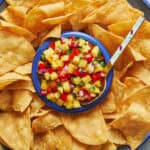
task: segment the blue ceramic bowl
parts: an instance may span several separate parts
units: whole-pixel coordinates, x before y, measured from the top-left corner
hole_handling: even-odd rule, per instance
[[[5,0],[0,0],[0,4],[2,4],[4,1]]]
[[[111,86],[113,77],[113,70],[111,70],[108,76],[107,76],[105,88],[101,96],[99,97],[95,100],[89,104],[86,105],[79,108],[73,109],[66,109],[65,107],[59,106],[55,103],[51,101],[48,100],[45,96],[41,96],[40,93],[41,89],[40,88],[40,82],[38,76],[38,63],[40,59],[42,52],[49,47],[51,41],[50,39],[46,41],[40,46],[40,47],[37,52],[33,61],[32,70],[32,77],[33,83],[37,93],[42,100],[50,107],[57,111],[63,112],[66,113],[76,113],[83,112],[90,109],[94,107],[103,101],[109,90]],[[62,37],[67,38],[73,36],[77,38],[82,38],[99,47],[102,53],[105,58],[106,62],[108,62],[110,58],[110,56],[107,50],[103,45],[103,44],[91,36],[84,33],[78,32],[66,32],[62,34]]]

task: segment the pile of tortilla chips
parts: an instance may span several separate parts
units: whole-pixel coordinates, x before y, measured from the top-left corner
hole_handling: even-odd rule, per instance
[[[123,144],[128,144],[134,150],[141,142],[150,129],[150,22],[146,21],[144,23],[132,41],[128,46],[123,54],[117,62],[114,68],[115,75],[111,89],[103,103],[93,109],[81,114],[72,115],[55,112],[53,109],[47,107],[40,99],[37,95],[32,84],[31,75],[32,60],[37,49],[43,41],[50,37],[60,37],[61,33],[65,31],[75,30],[85,32],[92,35],[102,42],[108,50],[111,55],[113,54],[139,16],[144,16],[142,12],[130,6],[126,0],[6,0],[9,5],[4,11],[0,13],[0,78],[0,143],[5,145],[11,149],[16,150],[106,150],[116,150],[117,147]]]

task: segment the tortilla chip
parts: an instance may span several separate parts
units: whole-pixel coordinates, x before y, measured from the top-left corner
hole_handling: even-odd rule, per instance
[[[134,20],[135,20],[141,16],[144,16],[144,12],[140,11],[140,10],[133,7],[128,3],[128,8],[130,15],[133,21]]]
[[[8,90],[4,90],[0,92],[0,110],[4,111],[8,111],[12,110],[12,92]]]
[[[126,109],[133,103],[137,103],[143,106],[144,108],[146,105],[149,110],[149,102],[150,88],[149,86],[144,86],[144,87],[140,89],[133,94],[124,101],[121,105],[122,111],[128,110]]]
[[[8,31],[0,30],[0,43],[1,47],[0,60],[0,75],[1,75],[16,68],[16,67],[26,63],[32,60],[35,53],[34,50],[32,46],[27,40],[22,37],[20,37],[9,32]]]
[[[108,142],[102,146],[102,150],[116,150],[117,148],[117,146],[115,144]]]
[[[101,112],[98,107],[94,109],[85,113],[74,115],[72,115],[62,114],[62,120],[65,127],[71,134],[72,136],[82,143],[92,145],[97,145],[102,144],[106,142],[108,137],[108,133],[106,125]],[[97,126],[98,124],[101,126]],[[96,127],[95,125],[96,124]]]
[[[117,112],[113,113],[104,114],[104,119],[107,121],[111,120],[110,121],[117,119],[118,117],[119,119],[120,114]]]
[[[113,121],[111,125],[115,128],[119,129],[122,132],[126,138],[130,146],[134,149],[140,144],[144,137],[149,131],[150,127],[150,108],[146,105],[142,105],[135,102],[134,104],[134,101],[123,115],[118,119],[114,121]],[[137,98],[140,99],[140,97]],[[143,100],[142,98],[141,101]]]
[[[61,16],[50,18],[49,18],[42,20],[42,22],[49,25],[52,25],[55,24],[53,25],[57,24],[61,24],[67,20],[69,16],[73,15],[71,14],[66,14],[68,15]]]
[[[2,139],[9,147],[10,148],[16,150],[28,150],[30,149],[30,145],[32,141],[32,133],[30,125],[30,119],[29,110],[28,110],[22,114],[13,112],[1,112],[0,115],[0,139]]]
[[[126,20],[130,20],[132,19],[128,9],[128,4],[126,0],[116,0],[118,1],[111,0],[113,1],[109,1],[101,7],[99,9],[97,15],[97,19],[96,21],[100,24],[105,26],[115,23]]]
[[[132,21],[124,21],[113,24],[112,23],[109,27],[108,25],[108,30],[120,36],[121,36],[125,37],[131,29],[134,24],[136,21],[136,20]],[[135,36],[135,38],[140,39],[149,39],[150,37],[150,23],[146,21],[142,24],[141,28],[140,28]]]
[[[62,123],[60,119],[59,114],[55,112],[50,112],[47,114],[37,118],[34,120],[33,120],[32,124],[32,128],[35,134],[36,133],[41,133],[46,132],[51,129],[53,129],[61,125],[62,125]]]
[[[115,101],[115,95],[110,91],[104,101],[100,106],[103,114],[108,113],[112,113],[117,111],[117,105]]]
[[[38,0],[36,5],[39,6],[49,4],[58,2],[62,2],[62,0]]]
[[[128,98],[136,92],[141,89],[145,86],[142,82],[142,80],[141,82],[138,78],[134,77],[126,77],[124,80],[124,84],[125,84],[127,88],[125,88],[125,93],[124,100]]]
[[[7,86],[8,85],[16,81],[21,80],[30,81],[30,78],[27,76],[20,75],[16,73],[12,72],[10,72],[1,76],[0,77],[0,90]]]
[[[26,90],[15,90],[14,92],[13,90],[12,101],[12,106],[14,111],[24,112],[30,104],[32,99],[32,96],[30,92]]]
[[[118,129],[110,128],[109,131],[109,135],[110,133],[109,137],[109,141],[112,143],[121,145],[126,144],[127,144],[127,142],[124,136],[123,135]]]
[[[126,92],[124,92],[126,88],[126,85],[116,78],[114,78],[112,86],[112,91],[115,96],[116,103],[118,103],[118,104],[123,100],[124,94]]]
[[[130,50],[135,61],[145,61],[146,59],[147,58],[143,56],[140,52],[136,51],[132,48],[130,46]]]
[[[99,146],[88,146],[87,149],[90,150],[102,150],[101,147],[102,149],[102,145],[97,145]]]
[[[10,84],[3,89],[10,90],[19,90],[17,89],[24,90],[28,90],[32,92],[33,93],[35,93],[35,90],[32,82],[31,79],[28,81],[24,81],[22,80],[16,81]]]
[[[143,62],[144,68],[150,71],[150,59],[148,60],[147,60]]]
[[[0,16],[6,21],[10,23],[12,23],[19,26],[23,26],[24,24],[24,20],[28,9],[27,7],[17,6],[8,6],[5,10],[0,13]]]
[[[48,113],[49,111],[50,113],[50,109],[42,109],[45,105],[45,103],[35,94],[33,94],[33,99],[30,105],[31,111],[30,115],[32,119],[34,117],[39,117],[44,115]]]
[[[61,150],[67,150],[72,149],[72,138],[68,133],[63,126],[61,126],[59,127],[54,130],[50,130],[46,133],[37,135],[36,134],[34,142],[34,146],[33,150],[40,150],[44,148],[44,150],[52,150],[56,149]]]
[[[17,67],[14,71],[19,74],[25,75],[30,74],[31,74],[32,67],[32,63],[27,63],[27,64]]]
[[[6,22],[2,20],[0,20],[0,28],[5,30],[8,31],[12,32],[12,33],[17,35],[22,36],[30,42],[34,40],[36,37],[35,35],[30,32],[26,29],[16,25]]]
[[[15,6],[19,6],[30,7],[34,6],[36,1],[26,0],[6,0],[6,2],[10,5]]]
[[[61,37],[61,33],[62,29],[61,30],[61,25],[58,25],[55,27],[48,33],[43,37],[41,41],[43,42],[44,41],[48,39],[49,38],[60,38]]]
[[[145,68],[144,69],[144,65],[143,62],[138,62],[134,63],[134,64],[128,71],[129,74],[133,76],[138,78],[139,80],[143,81],[146,85],[150,85],[150,70],[149,70]]]
[[[72,150],[87,150],[87,145],[83,144],[79,142],[73,138],[72,140],[73,144],[72,146]]]
[[[150,53],[149,48],[150,50],[150,43],[149,45],[150,41],[149,39],[135,39],[137,40],[133,40],[131,44],[131,45],[135,50],[139,52],[145,57],[148,59],[150,59]]]

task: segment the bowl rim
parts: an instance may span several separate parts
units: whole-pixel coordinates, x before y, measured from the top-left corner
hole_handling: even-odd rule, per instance
[[[90,103],[84,106],[81,106],[80,108],[68,109],[64,108],[66,107],[59,106],[55,103],[49,100],[44,96],[41,96],[40,93],[40,84],[37,72],[38,70],[38,63],[40,59],[42,52],[48,48],[50,43],[51,39],[49,39],[42,43],[42,44],[38,49],[36,54],[35,55],[32,65],[32,81],[37,94],[45,104],[51,108],[52,108],[57,111],[65,113],[80,113],[88,110],[94,107],[102,102],[106,96],[111,86],[113,78],[113,69],[110,71],[106,79],[107,81],[106,87],[101,96],[100,95],[97,99]],[[61,34],[61,37],[68,38],[72,36],[74,36],[78,38],[82,38],[89,42],[95,44],[93,45],[97,45],[100,49],[104,57],[106,62],[108,62],[110,58],[110,56],[107,50],[102,43],[93,37],[85,33],[76,31],[69,31]]]

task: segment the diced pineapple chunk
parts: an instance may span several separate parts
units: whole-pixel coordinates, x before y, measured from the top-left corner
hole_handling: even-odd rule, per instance
[[[95,67],[94,73],[95,72],[96,73],[104,70],[104,69],[100,64],[96,64]]]
[[[67,81],[62,84],[64,92],[65,91],[66,92],[70,92],[71,90],[70,85],[68,81]]]
[[[64,103],[65,102],[60,99],[59,99],[57,100],[56,101],[57,105],[62,106]]]
[[[81,59],[78,65],[80,68],[86,68],[87,64],[87,61],[83,59]]]
[[[49,48],[43,52],[46,58],[49,57],[51,57],[54,53],[55,55],[55,53],[52,48]]]
[[[60,57],[56,54],[54,54],[51,56],[53,60],[54,61]]]
[[[55,99],[59,99],[60,98],[60,94],[61,93],[58,92],[54,93],[54,95]]]
[[[59,67],[63,67],[64,64],[63,61],[59,60],[57,60],[57,64]]]
[[[88,53],[90,49],[89,45],[84,45],[82,51],[84,53]]]
[[[77,65],[79,64],[80,60],[80,56],[76,56],[74,57],[72,62]]]
[[[82,81],[86,84],[88,83],[91,82],[91,77],[88,75],[84,77],[83,76]]]
[[[98,46],[96,46],[92,49],[91,53],[92,52],[93,57],[95,57],[95,59],[98,55],[99,54],[99,50]]]
[[[73,73],[74,69],[75,69],[75,65],[74,65],[70,63],[68,66],[68,73]]]
[[[74,102],[73,100],[73,108],[80,108],[81,106],[79,102],[80,101],[75,100]]]
[[[59,40],[55,42],[55,46],[56,48],[60,48],[61,46],[61,40],[60,42]]]
[[[88,63],[87,69],[86,67],[87,72],[92,73],[94,72],[94,68],[95,69],[93,64],[91,62],[89,65]]]
[[[62,44],[60,48],[62,49],[62,51],[66,52],[69,48],[69,47],[67,43],[63,43],[65,44]]]
[[[90,89],[91,93],[100,94],[101,92],[99,88],[94,85],[92,85]]]
[[[53,69],[57,69],[59,67],[57,63],[57,60],[52,62],[51,63]]]
[[[94,84],[98,87],[101,87],[101,82],[100,81],[96,81]]]
[[[86,41],[84,39],[80,38],[78,41],[79,41],[79,46],[81,47],[86,44],[85,43]]]
[[[58,87],[58,91],[62,94],[63,92],[63,87],[59,86],[61,87]]]
[[[71,40],[67,38],[63,38],[63,42],[69,45],[71,44]]]
[[[58,74],[56,72],[52,72],[50,75],[50,79],[52,80],[56,80],[58,78]]]
[[[73,95],[71,94],[70,93],[67,97],[67,101],[71,101],[71,103],[74,99]]]
[[[75,85],[79,85],[81,82],[81,78],[79,77],[74,77],[72,80]]]
[[[42,90],[46,90],[48,86],[46,80],[42,80],[41,83],[41,88]]]
[[[91,87],[91,84],[85,84],[86,91],[87,89],[88,91]]]
[[[68,61],[69,60],[69,56],[68,55],[64,55],[61,57],[61,61]]]
[[[55,96],[53,93],[51,93],[46,96],[48,100],[50,100],[54,102],[56,101]]]
[[[50,74],[47,72],[48,73],[44,73],[44,78],[47,80],[51,79],[50,78]]]
[[[75,87],[73,90],[74,93],[78,93],[80,90],[80,88],[79,87]]]
[[[73,107],[73,106],[72,102],[68,101],[67,100],[64,104],[64,106],[68,109],[72,109]]]

